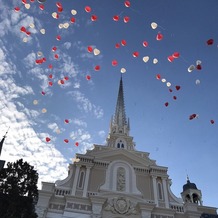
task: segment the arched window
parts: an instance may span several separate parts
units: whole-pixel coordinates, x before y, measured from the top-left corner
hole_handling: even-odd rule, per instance
[[[77,187],[81,189],[83,189],[84,181],[85,177],[85,173],[82,169],[82,171],[80,171],[78,182]]]
[[[162,188],[162,186],[160,182],[158,182],[157,186],[158,184],[158,197],[161,201],[163,199]]]
[[[118,143],[117,146],[117,148],[120,148],[120,143]]]
[[[123,167],[119,167],[117,170],[117,191],[125,191],[126,189],[126,180],[125,169]]]

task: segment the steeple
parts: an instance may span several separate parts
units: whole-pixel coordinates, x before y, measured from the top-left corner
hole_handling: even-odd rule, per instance
[[[110,126],[109,135],[107,139],[107,145],[111,147],[128,149],[129,150],[134,150],[134,144],[133,139],[129,134],[130,128],[130,124],[129,119],[127,119],[125,110],[124,97],[123,85],[122,76],[121,76],[119,85],[119,89],[115,111],[114,117],[113,115],[111,119]]]
[[[4,144],[4,140],[5,140],[6,136],[7,135],[8,131],[5,134],[3,137],[0,143],[0,156],[1,156],[1,151],[2,151],[3,145]],[[0,160],[0,172],[3,168],[4,167],[5,161],[4,160]],[[8,129],[9,130],[9,129]]]
[[[109,129],[113,130],[113,133],[122,133],[128,135],[129,135],[130,126],[129,122],[129,118],[127,123],[127,120],[125,110],[124,98],[123,85],[122,77],[121,75],[120,81],[118,94],[116,106],[115,113],[112,119],[111,126],[111,128]]]
[[[5,140],[6,136],[7,135],[8,131],[5,134],[2,139],[0,143],[0,156],[1,156],[1,151],[2,151],[3,145],[4,144],[4,140]],[[9,129],[8,129],[9,130]]]

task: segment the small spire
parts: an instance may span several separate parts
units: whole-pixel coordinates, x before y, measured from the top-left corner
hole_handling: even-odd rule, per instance
[[[9,127],[2,139],[0,143],[0,156],[1,154],[1,153],[4,141],[8,132],[10,128],[11,127]]]

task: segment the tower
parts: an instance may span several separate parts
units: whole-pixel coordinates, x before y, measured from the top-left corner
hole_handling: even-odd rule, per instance
[[[8,132],[8,130],[3,137],[0,143],[0,155],[1,157],[1,152],[3,147],[4,141]],[[0,171],[3,169],[5,162],[4,160],[0,160]]]
[[[107,146],[115,148],[118,148],[130,150],[134,150],[135,145],[133,141],[133,136],[132,138],[129,134],[130,130],[130,123],[129,119],[126,118],[125,105],[124,100],[123,83],[122,78],[121,76],[120,81],[119,88],[116,106],[115,113],[113,117],[111,119],[110,125],[109,134],[107,138]]]
[[[189,177],[187,177],[187,182],[184,186],[183,184],[183,192],[181,194],[182,198],[185,203],[194,203],[202,206],[202,195],[201,190],[198,189],[195,183],[191,183],[189,179]]]

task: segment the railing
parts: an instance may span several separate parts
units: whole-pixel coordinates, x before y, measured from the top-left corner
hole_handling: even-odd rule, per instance
[[[88,192],[88,196],[96,196],[100,194],[97,192]]]
[[[66,195],[70,195],[70,191],[71,193],[70,189],[67,189],[55,188],[55,195],[62,196]]]
[[[178,211],[176,212],[184,213],[184,209],[183,206],[177,205],[175,205],[171,204],[170,207],[172,209]]]

